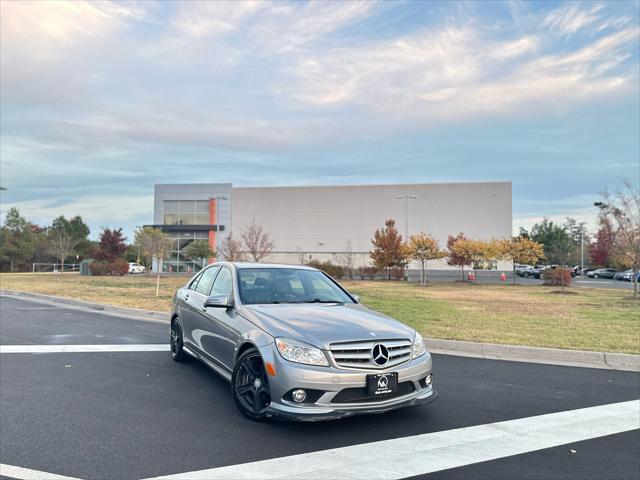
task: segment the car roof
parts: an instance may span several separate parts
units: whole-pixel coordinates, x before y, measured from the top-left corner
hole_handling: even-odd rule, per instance
[[[262,268],[266,269],[269,268],[283,269],[285,268],[290,269],[313,270],[317,270],[311,266],[296,264],[263,263],[253,262],[216,262],[219,264],[229,264],[234,266],[239,269],[254,268]]]

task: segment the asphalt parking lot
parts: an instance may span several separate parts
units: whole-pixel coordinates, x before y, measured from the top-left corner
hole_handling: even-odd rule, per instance
[[[179,364],[172,361],[168,352],[168,325],[160,321],[143,321],[0,296],[0,473],[6,478],[33,478],[33,470],[82,479],[140,479],[168,475],[185,478],[297,478],[291,474],[301,464],[353,454],[346,447],[361,445],[348,470],[325,462],[322,478],[403,478],[408,471],[416,478],[577,478],[640,478],[640,427],[637,414],[640,409],[640,375],[636,373],[434,355],[434,379],[441,397],[429,406],[321,423],[249,422],[237,411],[231,400],[228,383],[196,361]],[[540,414],[553,429],[555,435],[523,435]],[[386,458],[390,466],[405,454],[407,469],[384,469]],[[611,405],[631,401],[621,406],[633,415],[622,418],[609,413],[619,407]],[[428,454],[411,454],[411,446],[430,443]],[[376,458],[366,462],[370,442],[382,442],[372,446]],[[498,429],[504,437],[490,436]],[[62,351],[72,345],[77,352]],[[270,475],[276,465],[279,475]]]

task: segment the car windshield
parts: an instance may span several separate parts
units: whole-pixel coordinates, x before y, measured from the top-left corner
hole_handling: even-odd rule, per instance
[[[240,268],[238,272],[239,295],[244,304],[309,303],[355,303],[338,285],[321,271],[292,268]]]

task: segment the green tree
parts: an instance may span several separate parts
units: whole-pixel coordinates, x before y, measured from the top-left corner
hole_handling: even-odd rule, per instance
[[[423,287],[426,283],[426,265],[429,260],[435,260],[446,256],[448,252],[440,250],[438,241],[426,233],[417,233],[419,234],[411,235],[405,247],[408,257],[421,263],[421,284]]]
[[[191,260],[196,261],[200,261],[200,267],[202,268],[207,263],[208,259],[216,256],[216,253],[212,249],[209,244],[208,240],[196,240],[187,245],[187,246],[183,251],[185,257]]]
[[[556,264],[563,265],[568,263],[571,255],[575,248],[575,244],[565,227],[561,226],[546,218],[544,218],[542,222],[535,224],[530,231],[530,239],[543,245],[545,256],[548,261],[552,264]]]
[[[90,232],[89,228],[82,220],[81,216],[74,216],[71,220],[67,220],[64,216],[60,216],[53,220],[52,224],[47,230],[46,241],[47,239],[47,250],[59,260],[61,264],[61,273],[63,273],[65,261],[68,257],[77,252],[76,248],[82,242],[88,242],[87,238]]]
[[[27,270],[35,252],[35,241],[34,226],[21,216],[17,208],[13,207],[7,211],[0,238],[0,259],[4,259],[4,262],[8,263],[9,271],[13,272],[17,269],[23,270]]]
[[[382,229],[377,229],[372,240],[374,248],[369,254],[375,266],[381,269],[387,269],[388,275],[388,279],[391,279],[391,268],[404,266],[406,259],[406,254],[404,250],[402,237],[398,232],[393,219],[388,219]]]

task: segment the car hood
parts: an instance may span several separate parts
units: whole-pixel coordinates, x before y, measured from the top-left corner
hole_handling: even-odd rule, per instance
[[[269,334],[275,337],[284,337],[301,340],[324,349],[328,349],[331,343],[379,339],[408,339],[413,341],[415,334],[413,329],[395,320],[368,309],[358,304],[275,304],[273,305],[255,305],[243,306],[246,316]]]

